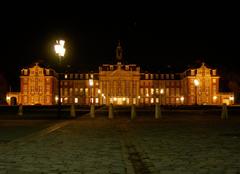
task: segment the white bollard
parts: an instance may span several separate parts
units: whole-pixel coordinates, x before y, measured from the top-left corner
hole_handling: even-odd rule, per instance
[[[224,103],[222,107],[221,118],[223,120],[227,120],[228,118],[228,112],[226,103]]]
[[[156,104],[155,107],[155,119],[157,119],[161,118],[161,111],[160,104]]]
[[[70,110],[70,116],[72,117],[76,117],[75,106],[76,105],[72,104]]]
[[[108,117],[109,119],[113,119],[114,118],[113,109],[113,105],[112,102],[109,106],[109,110]]]
[[[131,120],[133,120],[136,116],[136,109],[135,104],[132,104],[131,109]]]
[[[91,118],[94,118],[95,116],[95,105],[93,104],[91,104],[90,110],[90,114]]]
[[[21,116],[23,115],[23,107],[21,103],[19,106],[18,115]]]

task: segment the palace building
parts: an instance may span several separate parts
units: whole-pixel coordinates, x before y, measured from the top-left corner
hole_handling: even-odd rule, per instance
[[[116,64],[104,64],[100,66],[98,72],[82,73],[69,73],[58,74],[52,69],[42,67],[36,63],[33,67],[22,69],[20,79],[20,92],[11,92],[7,93],[7,101],[9,105],[13,104],[14,98],[17,104],[30,105],[34,105],[38,104],[43,105],[56,105],[59,99],[58,92],[58,78],[61,78],[60,93],[61,103],[67,105],[71,104],[86,105],[93,103],[99,105],[108,105],[112,103],[115,105],[129,105],[133,104],[140,105],[149,105],[157,103],[164,105],[218,105],[224,103],[228,105],[234,104],[234,96],[232,92],[228,93],[219,92],[219,77],[216,70],[208,67],[203,62],[200,67],[187,69],[186,71],[179,73],[150,73],[142,72],[139,66],[132,64],[124,64],[123,61],[122,47],[119,43],[116,49]]]

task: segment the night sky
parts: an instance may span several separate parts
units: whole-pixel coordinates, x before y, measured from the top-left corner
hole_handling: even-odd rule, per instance
[[[14,15],[1,15],[1,56],[0,72],[4,75],[8,82],[14,89],[18,89],[18,79],[21,69],[30,65],[37,61],[53,68],[57,65],[57,58],[54,52],[53,47],[55,40],[61,38],[66,40],[66,47],[67,51],[64,60],[64,66],[70,65],[72,68],[76,68],[80,71],[92,70],[97,71],[99,65],[106,63],[113,63],[115,59],[115,48],[119,39],[121,41],[124,52],[124,59],[125,63],[134,63],[141,66],[143,70],[154,71],[159,71],[166,67],[176,68],[177,72],[190,66],[199,65],[203,60],[209,66],[239,73],[237,60],[239,59],[239,20],[234,12],[231,13],[220,10],[211,14],[204,11],[192,9],[191,11],[180,10],[175,14],[168,10],[154,13],[149,13],[152,9],[129,13],[122,10],[107,12],[103,10],[91,12],[81,7],[79,10],[73,9],[74,12],[68,12],[64,11],[62,15],[56,10],[45,11],[41,9],[33,9],[29,11],[16,10]]]

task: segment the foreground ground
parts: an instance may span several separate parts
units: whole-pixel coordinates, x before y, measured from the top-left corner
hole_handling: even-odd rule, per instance
[[[157,120],[154,119],[152,113],[142,115],[134,120],[130,120],[127,114],[120,113],[112,120],[107,119],[106,115],[96,114],[96,118],[90,118],[88,114],[75,120],[50,121],[46,120],[0,120],[0,137],[3,141],[0,141],[0,173],[62,173],[113,174],[136,173],[136,174],[155,173],[165,174],[178,173],[240,173],[240,118],[236,115],[229,120],[225,121],[221,120],[219,115],[215,115],[199,113],[165,113],[161,119]]]

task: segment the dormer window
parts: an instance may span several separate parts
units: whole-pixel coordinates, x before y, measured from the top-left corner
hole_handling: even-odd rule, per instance
[[[149,79],[149,74],[145,74],[145,79]]]
[[[169,79],[169,74],[166,74],[166,79]]]
[[[112,72],[113,68],[113,65],[110,65],[110,69]]]
[[[161,74],[161,79],[164,79],[164,74]]]
[[[151,73],[150,78],[153,79],[153,74],[152,75]]]
[[[27,75],[28,70],[26,68],[24,71],[24,75]]]
[[[212,75],[216,76],[214,75],[216,75],[216,70],[212,70]]]
[[[191,70],[191,76],[194,76],[195,74],[195,70]]]
[[[46,75],[50,75],[50,70],[48,69],[46,69]]]

